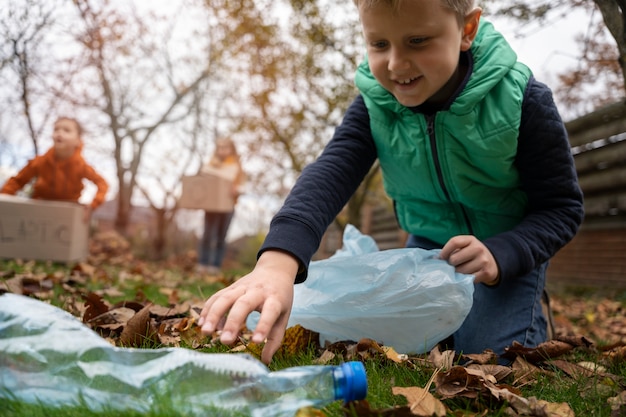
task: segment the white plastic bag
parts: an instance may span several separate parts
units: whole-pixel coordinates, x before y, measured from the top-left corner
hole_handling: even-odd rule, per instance
[[[307,329],[319,332],[321,341],[335,342],[342,340],[359,340],[367,337],[392,347],[399,353],[422,353],[427,352],[458,329],[471,309],[474,289],[474,276],[456,273],[453,267],[437,257],[439,250],[425,250],[417,248],[407,248],[379,251],[373,239],[360,233],[354,226],[348,225],[344,231],[343,248],[329,259],[311,262],[307,280],[303,283],[295,285],[293,306],[288,327],[298,324]],[[258,319],[258,313],[253,313],[248,319],[248,328],[254,328]]]

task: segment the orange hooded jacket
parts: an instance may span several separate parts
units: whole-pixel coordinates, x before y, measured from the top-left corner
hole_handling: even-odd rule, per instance
[[[32,194],[32,199],[53,200],[78,202],[84,187],[81,180],[86,179],[94,183],[97,187],[97,192],[91,204],[91,208],[94,209],[103,203],[108,189],[108,184],[83,158],[81,154],[82,147],[78,147],[72,156],[63,160],[56,159],[54,147],[47,151],[44,155],[38,156],[31,160],[16,176],[12,177],[5,183],[0,192],[13,195],[36,176]]]

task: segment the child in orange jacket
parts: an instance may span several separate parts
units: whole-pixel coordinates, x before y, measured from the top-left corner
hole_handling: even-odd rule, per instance
[[[53,137],[54,145],[44,155],[36,156],[16,175],[10,178],[4,185],[0,191],[1,193],[14,195],[34,178],[36,178],[31,197],[35,199],[78,202],[83,189],[82,179],[86,179],[94,183],[97,187],[97,192],[91,203],[87,208],[86,219],[91,211],[103,203],[108,189],[108,184],[82,157],[81,152],[83,144],[81,139],[82,131],[81,125],[74,119],[66,117],[59,117],[54,125]]]

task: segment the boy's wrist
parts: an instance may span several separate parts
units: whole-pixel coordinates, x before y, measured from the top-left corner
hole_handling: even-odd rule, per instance
[[[261,268],[278,269],[288,273],[291,276],[295,277],[300,270],[300,264],[297,258],[291,254],[285,251],[272,249],[265,251],[260,255],[255,268]]]

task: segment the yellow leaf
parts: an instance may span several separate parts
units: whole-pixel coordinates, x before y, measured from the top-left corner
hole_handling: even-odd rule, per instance
[[[295,415],[295,417],[326,417],[326,414],[320,410],[310,407],[307,407],[299,409]]]
[[[392,360],[393,362],[400,363],[404,362],[408,360],[408,355],[404,354],[399,354],[391,347],[383,346],[382,348],[386,355],[388,359]]]
[[[319,346],[319,334],[309,330],[299,325],[296,325],[287,329],[284,336],[281,348],[282,352],[289,355],[294,355],[306,351],[312,343],[315,346]]]

